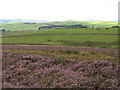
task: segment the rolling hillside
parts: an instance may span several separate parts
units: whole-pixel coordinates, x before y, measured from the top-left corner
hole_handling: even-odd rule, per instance
[[[33,30],[38,30],[38,28],[42,26],[55,25],[74,25],[79,24],[87,26],[89,26],[93,27],[91,26],[96,27],[111,27],[119,24],[116,22],[99,22],[85,21],[64,21],[62,22],[54,22],[40,23],[31,24],[19,23],[10,23],[4,24],[3,22],[2,27],[2,29],[5,29],[11,31],[18,31]]]

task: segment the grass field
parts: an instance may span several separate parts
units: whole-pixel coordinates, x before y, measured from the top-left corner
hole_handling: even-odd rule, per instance
[[[81,46],[103,48],[117,48],[118,40],[118,35],[71,35],[74,33],[86,33],[91,34],[89,33],[100,34],[118,34],[118,29],[116,28],[111,28],[107,30],[105,29],[100,29],[100,30],[88,28],[81,28],[77,29],[59,29],[47,30],[43,30],[27,32],[23,32],[17,33],[19,32],[14,33],[10,32],[4,32],[3,38],[4,36],[3,40],[2,40],[3,42],[1,43],[23,43],[30,44],[28,43],[37,44],[45,44],[58,45],[65,46],[63,45],[68,46]],[[67,34],[65,35],[31,35],[34,34],[61,34],[59,33]],[[4,37],[6,36],[17,36],[20,35],[27,35],[29,36],[13,37]]]
[[[41,24],[41,23],[37,23],[37,24],[9,23],[9,24],[2,24],[2,27],[4,29],[12,31],[37,30],[39,26],[39,27],[41,26],[44,25],[44,24]],[[46,24],[45,24],[46,25]]]
[[[17,32],[19,31],[13,32],[3,32],[3,36],[15,35],[13,36],[17,35],[21,35],[34,34],[48,34],[53,33],[51,34],[56,33],[64,33],[68,34],[79,33],[91,33],[104,34],[118,34],[118,29],[116,28],[110,28],[107,30],[104,28],[99,29],[99,30],[95,28],[80,28],[76,29],[47,29],[43,30],[31,31],[21,31]]]
[[[117,48],[117,41],[118,37],[116,36],[112,36],[112,37],[108,35],[109,36],[105,35],[102,35],[102,38],[101,35],[82,35],[84,36],[80,35],[73,35],[75,36],[71,35],[64,36],[62,35],[33,35],[33,36],[13,37],[3,38],[3,39],[2,43],[24,43],[28,44],[26,43],[30,44],[28,43],[39,44],[47,44],[58,45],[77,46],[82,46],[99,47],[103,48],[101,47],[116,48]]]

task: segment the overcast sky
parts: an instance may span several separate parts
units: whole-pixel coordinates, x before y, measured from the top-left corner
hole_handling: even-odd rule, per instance
[[[83,20],[81,21],[88,20],[107,21],[113,21],[118,19],[118,1],[120,0],[0,0],[0,9],[1,13],[0,15],[0,19],[33,19],[55,21],[73,20]]]

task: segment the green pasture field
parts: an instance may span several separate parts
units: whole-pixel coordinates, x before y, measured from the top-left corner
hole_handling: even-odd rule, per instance
[[[14,37],[7,37],[2,39],[2,43],[24,43],[28,44],[26,43],[30,44],[28,43],[37,44],[49,44],[53,45],[68,46],[83,46],[90,47],[105,48],[117,48],[118,40],[118,35],[111,35],[113,36],[109,35],[33,35],[31,36]]]
[[[93,21],[95,22],[91,21],[64,21],[62,22],[53,22],[43,23],[29,24],[18,23],[14,23],[2,24],[2,28],[8,30],[13,31],[17,31],[32,30],[39,30],[37,29],[41,26],[54,25],[73,25],[78,24],[90,26],[99,27],[111,27],[119,24],[116,22],[107,22]]]
[[[32,30],[38,30],[39,27],[45,24],[39,23],[34,24],[30,24],[16,23],[9,23],[7,24],[2,24],[2,29],[4,29],[12,31],[19,31]]]
[[[118,24],[117,22],[112,22],[108,21],[110,22],[105,21],[107,22],[101,21],[64,21],[62,22],[55,22],[52,24],[59,24],[57,25],[62,24],[71,25],[80,24],[89,26],[100,27],[110,27],[115,25],[119,25]]]
[[[18,31],[14,32],[3,32],[3,36],[9,36],[13,35],[11,36],[21,35],[36,34],[54,34],[58,33],[56,34],[61,33],[67,34],[80,33],[90,33],[105,34],[118,34],[118,29],[116,28],[109,28],[108,30],[105,28],[100,28],[99,30],[95,28],[80,28],[76,29],[49,29],[41,30],[33,31],[29,31],[21,32],[23,31],[17,32]]]

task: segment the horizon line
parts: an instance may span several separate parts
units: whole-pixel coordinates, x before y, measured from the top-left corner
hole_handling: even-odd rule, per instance
[[[41,20],[41,21],[52,22],[56,22],[69,21],[90,21],[103,22],[111,22],[109,21],[114,22],[120,22],[120,20],[102,20],[104,21],[100,20],[93,20],[95,19],[91,20],[93,19],[83,20],[51,20],[38,19],[0,19],[1,20],[36,20],[40,21]]]

